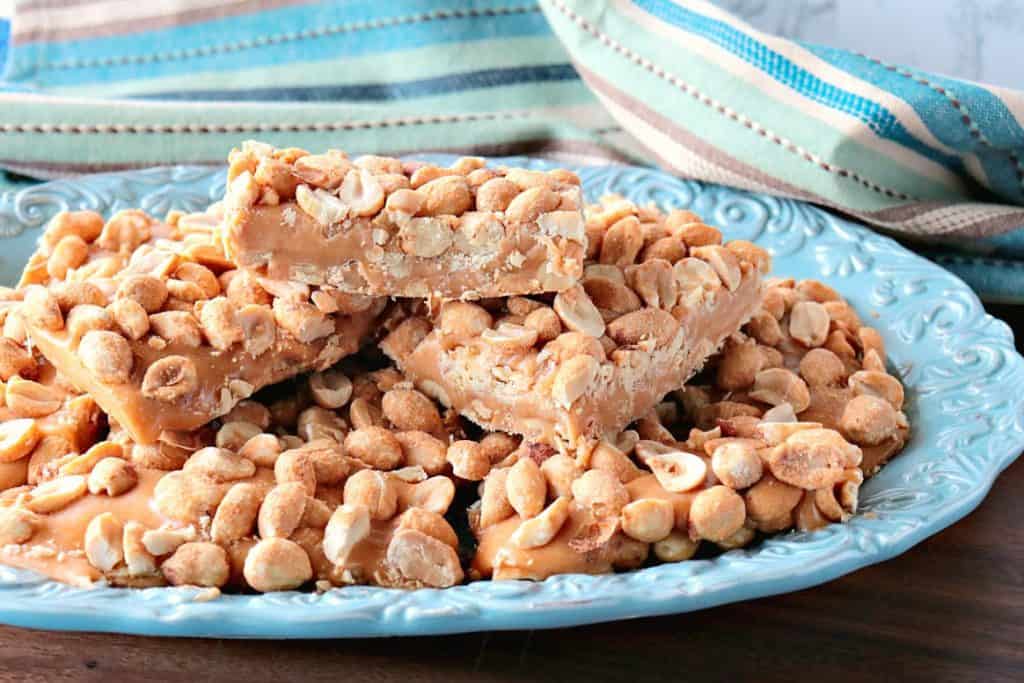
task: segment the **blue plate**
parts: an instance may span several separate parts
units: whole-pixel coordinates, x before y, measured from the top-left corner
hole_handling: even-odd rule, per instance
[[[322,595],[287,593],[256,596],[226,596],[211,602],[197,602],[195,588],[82,590],[44,579],[35,573],[0,567],[0,622],[31,627],[179,636],[307,638],[437,634],[481,630],[547,628],[688,611],[810,587],[896,555],[960,519],[980,503],[996,477],[1024,448],[1024,360],[1015,351],[1011,332],[1005,324],[987,315],[978,299],[960,280],[884,237],[806,204],[673,178],[653,170],[614,166],[579,169],[589,200],[613,191],[637,202],[692,209],[713,224],[726,227],[727,237],[753,240],[774,252],[776,274],[824,279],[853,303],[863,318],[883,332],[891,360],[907,385],[913,436],[907,450],[862,488],[861,513],[848,523],[809,533],[787,533],[748,549],[728,552],[714,559],[671,564],[610,576],[561,575],[542,582],[481,582],[444,590],[405,591],[362,587],[338,589]],[[222,195],[225,177],[222,169],[180,167],[91,176],[46,184],[0,197],[0,231],[6,239],[0,257],[0,277],[12,283],[47,218],[60,209],[92,209],[106,213],[133,206],[160,215],[173,208],[198,211]],[[509,158],[498,163],[547,167],[543,161]]]

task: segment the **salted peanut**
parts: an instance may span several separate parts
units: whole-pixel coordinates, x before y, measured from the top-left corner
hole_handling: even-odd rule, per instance
[[[745,525],[731,536],[717,543],[718,547],[727,550],[742,548],[750,544],[756,536],[756,530]]]
[[[513,199],[517,197],[521,190],[517,184],[503,177],[498,177],[485,181],[476,191],[476,207],[478,211],[501,212],[506,210]]]
[[[238,451],[238,455],[251,461],[256,465],[262,467],[273,467],[282,449],[279,440],[273,434],[259,433],[248,439]]]
[[[119,331],[130,340],[139,340],[150,330],[149,318],[145,310],[138,302],[131,299],[123,298],[116,300],[106,308],[107,312]]]
[[[183,544],[194,540],[198,537],[195,527],[189,526],[180,528],[165,528],[145,531],[142,536],[142,542],[147,552],[155,556],[163,556],[171,554]]]
[[[172,355],[163,357],[150,365],[147,369],[144,376],[141,389],[143,396],[168,403],[174,403],[189,395],[193,394],[198,387],[198,375],[194,362],[189,358],[178,355]]]
[[[904,400],[904,390],[902,384],[894,377],[884,372],[863,370],[855,373],[849,377],[849,386],[856,395],[868,395],[883,399],[889,402],[895,410],[901,410]],[[8,405],[10,405],[10,397],[11,385],[8,384],[7,394],[8,398]]]
[[[270,427],[271,421],[271,417],[269,409],[261,403],[251,400],[244,400],[238,402],[231,410],[230,412],[220,418],[223,423],[236,422],[248,422],[257,425],[261,430],[266,430]]]
[[[22,314],[30,318],[37,324],[47,330],[58,331],[64,327],[64,318],[57,300],[46,288],[39,286],[30,286],[25,291],[24,300],[21,308]]]
[[[228,582],[230,568],[227,553],[222,547],[213,543],[201,542],[188,542],[179,546],[170,557],[163,562],[160,568],[168,583],[175,586],[188,585],[204,587],[222,587]]]
[[[473,199],[465,178],[458,175],[445,175],[437,178],[416,187],[417,191],[423,194],[424,200],[420,213],[425,216],[459,215],[471,209],[473,204]]]
[[[202,517],[212,514],[225,495],[227,487],[201,474],[178,471],[166,474],[158,481],[154,490],[154,499],[157,509],[168,518],[187,523],[195,523]]]
[[[568,408],[579,398],[585,394],[597,378],[600,368],[598,361],[592,355],[581,355],[571,358],[562,364],[555,375],[551,388],[552,397],[561,407]]]
[[[275,298],[272,306],[275,323],[288,332],[300,342],[309,343],[330,335],[335,332],[335,324],[333,320],[321,312],[310,303],[282,298]]]
[[[345,456],[343,448],[338,442],[332,439],[314,439],[294,449],[312,464],[316,483],[323,486],[335,486],[341,484],[349,473],[352,467],[349,461]]]
[[[422,210],[426,198],[424,194],[414,189],[398,189],[388,195],[385,206],[390,211],[401,212],[413,217]]]
[[[350,553],[357,544],[369,537],[371,530],[371,520],[368,508],[364,506],[346,503],[335,509],[325,528],[323,540],[323,550],[326,557],[331,563],[337,566],[343,566],[347,563]]]
[[[92,242],[99,236],[103,228],[103,219],[101,215],[93,211],[82,210],[84,211],[62,211],[56,214],[50,221],[42,238],[43,243],[51,247],[57,244],[66,236],[73,235],[80,238],[86,242]]]
[[[801,376],[810,387],[835,386],[846,379],[846,367],[842,360],[833,352],[826,348],[814,348],[807,352],[800,360],[799,368]]]
[[[274,345],[277,335],[277,322],[274,312],[267,306],[255,304],[249,304],[240,308],[237,314],[237,321],[244,333],[243,344],[245,351],[255,357],[260,356]]]
[[[230,451],[238,452],[251,439],[261,433],[261,428],[255,424],[238,420],[227,422],[216,432],[215,441],[217,447],[223,449]]]
[[[430,434],[420,431],[394,432],[394,436],[400,444],[403,456],[403,461],[409,466],[415,466],[422,467],[425,472],[430,475],[440,474],[446,467],[446,452],[449,447],[440,439]]]
[[[673,268],[670,262],[659,259],[652,259],[635,266],[629,266],[626,270],[626,278],[632,288],[643,300],[647,306],[671,310],[676,304],[678,297],[678,287]]]
[[[693,500],[690,510],[689,523],[692,537],[718,542],[724,541],[737,532],[743,525],[746,514],[744,499],[727,486],[715,485],[698,493]]]
[[[382,427],[376,426],[371,426],[354,429],[346,435],[344,443],[345,451],[350,455],[376,469],[389,470],[399,467],[403,461],[403,452],[401,444],[392,432]]]
[[[572,482],[582,473],[574,458],[564,454],[555,454],[541,463],[541,470],[546,480],[549,491],[552,497],[571,497]]]
[[[768,423],[793,423],[797,422],[797,417],[791,405],[786,403],[774,407],[765,412],[761,418],[761,422]]]
[[[762,370],[763,357],[757,345],[749,343],[741,343],[739,344],[731,344],[722,355],[716,374],[716,384],[721,388],[727,391],[735,391],[746,388],[754,384],[757,374]]]
[[[841,325],[852,332],[856,332],[859,328],[861,324],[859,317],[850,304],[844,301],[838,300],[824,302],[823,305],[828,313],[832,321]]]
[[[821,303],[840,300],[839,294],[832,288],[819,281],[811,279],[805,279],[796,284],[796,291],[812,301]]]
[[[722,443],[714,449],[711,461],[711,467],[716,477],[724,484],[734,489],[742,489],[751,486],[761,478],[763,471],[763,464],[755,449],[749,444],[738,441]]]
[[[224,546],[231,542],[250,535],[257,520],[263,498],[261,486],[250,483],[236,483],[229,489],[218,506],[212,522],[210,531],[212,540]]]
[[[373,470],[361,470],[356,472],[347,479],[344,486],[344,503],[351,505],[361,505],[367,508],[372,519],[386,520],[390,519],[395,515],[397,508],[397,491],[395,485],[388,476],[381,472]]]
[[[851,400],[844,409],[840,421],[842,433],[855,443],[867,446],[878,445],[896,433],[898,426],[898,414],[889,401],[870,394],[862,394]]]
[[[343,441],[348,430],[348,426],[344,419],[333,411],[314,405],[302,411],[298,416],[296,429],[299,437],[307,441],[327,439],[339,443]]]
[[[214,447],[205,447],[195,452],[186,462],[184,466],[184,471],[208,477],[214,481],[223,482],[229,482],[252,477],[256,471],[256,466],[252,461],[224,448]]]
[[[641,301],[638,295],[620,279],[599,275],[593,275],[588,273],[583,282],[583,288],[594,305],[600,310],[606,311],[617,316],[632,312],[641,308]],[[614,268],[618,278],[622,278],[622,272],[616,266],[606,266],[610,268]]]
[[[157,570],[155,559],[151,553],[146,549],[142,539],[146,530],[143,525],[135,521],[129,521],[124,524],[121,542],[126,569],[129,575],[136,577],[154,574]]]
[[[105,512],[94,517],[86,527],[83,543],[83,549],[90,564],[101,571],[107,572],[113,570],[123,559],[123,526],[111,512]]]
[[[301,180],[315,187],[331,190],[339,187],[346,174],[351,167],[351,163],[339,154],[328,154],[308,155],[301,157],[294,162],[292,173]]]
[[[381,210],[385,202],[385,192],[377,178],[371,173],[364,169],[357,170],[353,169],[346,174],[338,193],[339,198],[348,208],[349,213],[354,216],[372,216]]]
[[[33,512],[19,507],[10,506],[4,507],[0,506],[0,547],[25,543],[32,539],[42,520]]]
[[[401,508],[418,507],[441,514],[445,514],[450,506],[455,494],[455,488],[450,477],[442,476],[434,476],[409,486],[402,486],[397,493],[397,499]],[[391,478],[395,478],[395,474],[391,474]]]
[[[634,263],[640,251],[644,245],[644,237],[638,218],[634,216],[625,216],[609,227],[603,238],[598,259],[601,264],[615,265],[623,267]]]
[[[645,262],[655,259],[661,259],[673,263],[687,256],[687,247],[685,242],[675,236],[666,236],[655,240],[647,244],[642,251],[639,258],[640,262]]]
[[[52,513],[63,509],[86,494],[87,490],[87,481],[85,476],[79,475],[73,475],[53,479],[38,485],[30,492],[27,506],[29,510],[42,514]]]
[[[485,455],[492,464],[496,463],[502,460],[519,447],[520,439],[511,435],[500,432],[491,432],[480,439],[479,446]]]
[[[484,480],[480,500],[479,527],[483,529],[503,521],[516,513],[508,498],[507,491],[507,479],[511,468],[501,468],[492,470]]]
[[[435,538],[415,529],[401,529],[391,538],[386,553],[386,561],[404,580],[428,587],[442,588],[452,586],[462,581],[463,572],[454,548]]]
[[[611,473],[622,482],[626,483],[638,477],[641,473],[639,469],[627,455],[613,444],[603,440],[592,451],[589,462],[589,468],[601,470]]]
[[[502,321],[493,329],[485,330],[481,336],[482,340],[493,345],[503,347],[511,351],[530,349],[537,342],[538,336],[537,331],[523,325]]]
[[[550,543],[563,527],[571,512],[571,498],[561,495],[542,511],[532,518],[522,521],[509,538],[509,545],[522,549],[529,549],[542,547]]]
[[[759,272],[766,275],[771,271],[772,260],[768,251],[746,240],[732,240],[725,245],[728,250],[734,254],[742,261],[752,264],[757,268]]]
[[[458,440],[449,445],[445,454],[445,460],[451,464],[454,475],[462,479],[473,481],[479,481],[484,479],[490,471],[492,463],[487,454],[478,442],[467,440]]]
[[[759,530],[766,532],[780,531],[789,528],[793,523],[792,514],[803,496],[803,491],[799,488],[778,480],[771,476],[766,476],[744,494],[747,514]]]
[[[17,375],[33,378],[38,370],[38,366],[31,352],[26,347],[5,334],[0,339],[0,380],[7,381]],[[7,321],[12,317],[9,313]]]
[[[672,530],[675,522],[675,512],[671,502],[661,499],[646,498],[634,501],[624,506],[621,513],[622,517],[621,522],[623,532],[632,538],[647,543],[655,543],[667,537]]]
[[[107,311],[100,306],[89,304],[80,304],[71,309],[66,318],[65,324],[72,345],[77,345],[88,332],[95,330],[113,330],[115,326],[113,319]]]
[[[885,342],[878,331],[873,328],[864,326],[857,331],[857,336],[864,354],[866,355],[873,350],[884,363],[886,356]]]
[[[829,314],[821,304],[813,301],[802,301],[795,304],[790,313],[789,330],[791,335],[795,340],[808,347],[818,347],[823,345],[828,337],[830,321]]]
[[[128,299],[141,305],[146,312],[152,314],[160,311],[169,296],[166,286],[162,280],[156,276],[144,274],[126,276],[119,285],[116,294],[116,299]]]
[[[151,328],[154,333],[171,344],[181,345],[190,348],[198,348],[202,342],[202,330],[198,321],[193,314],[187,311],[171,310],[150,315],[149,319]]]
[[[680,530],[672,530],[666,537],[654,543],[653,548],[656,557],[663,562],[678,562],[691,559],[696,554],[701,541],[691,539],[688,534]]]
[[[526,189],[510,201],[504,213],[506,220],[512,223],[531,223],[538,220],[544,214],[555,211],[561,202],[561,197],[555,192],[547,187],[539,186]]]
[[[344,373],[336,369],[315,373],[309,377],[309,386],[314,400],[321,408],[335,410],[347,404],[352,395],[352,382]]]
[[[257,522],[258,533],[262,538],[281,537],[288,537],[297,529],[303,517],[307,500],[306,490],[301,482],[291,482],[277,485],[269,491],[260,507]]]
[[[768,445],[773,446],[783,443],[791,436],[797,432],[822,428],[821,423],[811,422],[798,422],[794,421],[772,422],[763,421],[756,425],[754,436]]]
[[[411,507],[400,516],[397,529],[413,529],[432,537],[453,548],[457,549],[459,544],[456,532],[443,516],[435,512],[416,507]]]
[[[769,311],[763,310],[753,316],[747,324],[745,329],[751,337],[761,344],[773,347],[781,343],[783,337],[781,327],[777,319]]]
[[[413,256],[424,258],[434,258],[442,255],[454,244],[454,235],[451,225],[444,218],[426,217],[412,219],[401,226],[399,233],[401,247],[404,252]]]
[[[435,403],[415,389],[400,389],[396,388],[386,392],[382,399],[382,410],[385,418],[398,429],[405,431],[415,430],[435,433],[441,430],[442,426],[441,418]]]
[[[855,359],[857,355],[856,351],[850,343],[847,333],[840,329],[836,329],[829,333],[823,347],[831,351],[839,357],[847,359]]]
[[[125,338],[114,332],[99,330],[94,330],[87,333],[82,339],[78,352],[83,364],[95,375],[98,380],[106,383],[119,384],[129,381],[134,361],[131,350]]]
[[[87,484],[89,492],[95,495],[104,494],[111,497],[118,496],[127,492],[134,488],[138,480],[138,475],[134,466],[130,463],[118,457],[107,457],[98,462],[89,474]]]
[[[775,447],[768,453],[767,464],[772,473],[777,479],[803,489],[813,490],[834,485],[844,478],[844,470],[860,465],[862,454],[858,447],[845,441],[837,431],[826,429],[812,429],[797,432]],[[885,406],[891,410],[891,406],[879,399],[873,399]]]
[[[479,305],[467,302],[456,301],[443,304],[439,315],[438,324],[440,330],[449,343],[456,343],[477,337],[491,327],[493,321],[490,313]]]
[[[554,297],[553,308],[567,329],[592,337],[597,338],[604,334],[605,324],[600,313],[582,287],[578,285],[574,286],[559,293]]]
[[[536,340],[542,343],[552,340],[562,333],[562,327],[560,319],[553,309],[546,307],[540,307],[526,315],[522,324],[527,328],[536,332]]]
[[[742,273],[738,259],[733,252],[724,247],[716,245],[691,247],[690,251],[691,255],[708,263],[721,281],[729,291],[735,291],[742,280]]]
[[[862,369],[866,371],[879,372],[888,374],[885,366],[885,362],[881,359],[876,350],[872,349],[868,349],[864,354],[862,360]]]
[[[571,492],[577,503],[584,507],[589,508],[596,517],[614,517],[619,515],[622,509],[629,501],[629,494],[624,485],[614,476],[607,472],[600,470],[587,470],[571,484]]]
[[[380,408],[365,398],[361,397],[352,398],[349,408],[349,420],[354,430],[359,430],[376,427],[379,428],[383,426],[384,422],[383,414]]]
[[[770,368],[757,373],[753,388],[749,393],[750,398],[775,406],[785,403],[789,403],[798,415],[810,406],[810,394],[806,383],[791,371],[784,368]]]
[[[118,212],[106,222],[101,233],[96,240],[97,245],[106,250],[129,253],[150,238],[153,219],[139,209],[126,209]]]
[[[662,487],[669,491],[678,493],[690,491],[700,486],[705,482],[707,475],[707,464],[701,457],[682,451],[674,450],[659,454],[651,455],[644,458],[644,462],[652,471]]]
[[[511,506],[521,518],[528,519],[540,513],[544,506],[546,495],[546,481],[537,463],[529,458],[522,458],[512,466],[506,479],[506,495]]]
[[[622,316],[608,323],[607,328],[608,336],[618,344],[622,346],[635,346],[647,341],[653,342],[656,347],[661,347],[670,343],[679,329],[679,323],[668,311],[652,308],[645,308]]]
[[[303,184],[296,186],[295,199],[300,209],[311,217],[322,226],[327,227],[344,220],[348,215],[349,207],[336,196],[322,189],[309,187]],[[229,194],[235,194],[234,188],[229,188]],[[348,173],[345,178],[352,174]]]
[[[8,380],[5,393],[6,404],[18,417],[41,418],[50,415],[57,411],[62,405],[62,395],[58,390],[50,386],[41,384],[31,380],[22,379],[15,375]]]
[[[314,496],[316,492],[316,470],[312,460],[302,447],[283,452],[276,460],[274,466],[275,480],[277,484],[296,482],[302,483],[308,496]]]

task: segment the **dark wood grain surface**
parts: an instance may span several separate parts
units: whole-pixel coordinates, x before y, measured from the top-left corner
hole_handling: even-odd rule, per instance
[[[495,633],[432,638],[313,642],[190,641],[102,635],[55,633],[0,628],[0,681],[241,681],[245,683],[260,681],[402,681],[578,680],[623,681],[743,680],[836,683],[849,680],[966,681],[1024,681],[1024,460],[1008,467],[981,506],[964,520],[891,561],[865,569],[816,589],[691,614],[550,631]],[[1019,341],[1024,335],[1024,307],[990,307],[990,311],[1011,323]]]

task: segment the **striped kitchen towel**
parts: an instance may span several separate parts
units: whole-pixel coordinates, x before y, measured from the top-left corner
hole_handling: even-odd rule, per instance
[[[39,178],[82,172],[173,163],[221,164],[229,148],[248,136],[312,148],[332,146],[367,152],[403,153],[420,150],[545,154],[578,162],[635,161],[656,163],[680,175],[812,201],[929,245],[941,260],[949,243],[988,251],[987,273],[1001,257],[1024,257],[1024,211],[1024,96],[1008,90],[932,75],[850,52],[781,39],[759,32],[709,2],[698,0],[414,0],[319,2],[306,0],[15,0],[0,95],[0,166]]]

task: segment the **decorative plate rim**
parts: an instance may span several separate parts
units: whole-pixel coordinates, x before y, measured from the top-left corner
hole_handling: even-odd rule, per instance
[[[675,178],[652,169],[614,165],[577,168],[589,199],[616,191],[638,202],[693,209],[711,223],[726,226],[727,237],[753,240],[772,249],[777,275],[824,278],[852,302],[863,317],[883,333],[891,358],[907,385],[913,434],[907,450],[862,488],[862,512],[848,523],[809,533],[792,532],[713,559],[655,566],[632,572],[601,576],[565,575],[538,582],[479,582],[443,590],[406,591],[367,587],[336,589],[324,594],[290,593],[223,597],[203,603],[194,588],[81,589],[50,581],[33,572],[0,566],[0,622],[37,628],[201,637],[306,638],[444,634],[482,630],[550,628],[689,611],[811,587],[901,553],[968,514],[981,502],[998,474],[1024,450],[1024,399],[1005,389],[1024,382],[1024,360],[1014,349],[1012,333],[1004,323],[988,315],[971,289],[953,275],[872,231],[804,203]],[[86,208],[106,212],[137,206],[159,215],[170,209],[199,210],[223,195],[224,169],[180,166],[78,177],[0,194],[0,237],[14,240],[12,254],[27,253],[36,231],[57,210]],[[518,157],[491,161],[546,169],[556,165],[544,160]],[[450,161],[446,155],[417,155],[413,158]]]

